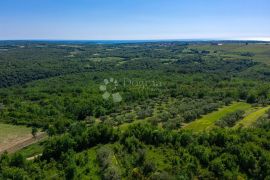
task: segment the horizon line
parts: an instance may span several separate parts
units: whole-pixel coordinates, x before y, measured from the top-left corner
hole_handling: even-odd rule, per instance
[[[0,39],[0,41],[171,41],[169,42],[176,41],[253,41],[266,42],[270,42],[270,38],[262,39],[258,38],[258,39],[253,38],[241,39],[242,38],[238,39],[231,38],[233,39],[223,38],[225,39],[219,38],[189,38],[187,39]]]

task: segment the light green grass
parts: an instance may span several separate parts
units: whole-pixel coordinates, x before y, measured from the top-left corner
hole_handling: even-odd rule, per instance
[[[84,180],[85,179],[98,180],[102,179],[100,177],[100,169],[96,158],[97,154],[96,153],[97,147],[95,147],[88,149],[89,150],[77,154],[77,156],[82,155],[86,153],[89,159],[89,162],[85,165],[81,167],[78,167],[78,173],[82,175],[81,176],[80,178]],[[86,174],[86,169],[89,169],[89,172],[87,173]]]
[[[242,102],[235,102],[237,103],[233,103],[232,105],[221,108],[217,111],[213,112],[203,116],[203,117],[188,124],[183,128],[186,129],[197,131],[201,131],[210,129],[215,126],[214,123],[221,118],[227,114],[233,112],[237,110],[244,110],[244,111],[252,107],[250,106],[252,105]]]
[[[25,126],[21,126],[6,124],[1,124],[0,122],[0,146],[4,144],[6,144],[17,139],[21,139],[28,136],[29,135],[31,135],[31,128],[29,128]]]
[[[170,157],[175,153],[170,148],[166,147],[166,152],[163,148],[157,147],[153,147],[149,146],[147,149],[146,154],[146,161],[151,162],[153,162],[158,170],[161,171],[166,171],[166,169],[170,169],[172,165],[170,160],[169,157]]]
[[[134,120],[133,122],[129,123],[124,123],[119,126],[120,130],[122,131],[126,131],[131,125],[135,125],[141,123],[146,123],[147,122],[145,118],[144,120]]]
[[[234,127],[234,128],[243,127],[249,127],[254,123],[256,122],[259,117],[263,116],[266,112],[266,111],[270,109],[270,106],[266,107],[263,107],[255,109],[256,110],[250,113],[242,120],[237,123]]]
[[[90,159],[89,167],[91,171],[90,170],[90,175],[91,179],[98,179],[96,180],[100,179],[100,171],[96,157],[97,156],[96,151],[96,149],[94,148],[90,148],[92,149],[88,150],[88,154]]]
[[[17,151],[23,155],[23,156],[27,158],[32,157],[37,155],[42,154],[44,148],[43,143],[44,145],[44,141],[42,141],[37,143],[36,143],[24,148],[19,151]]]

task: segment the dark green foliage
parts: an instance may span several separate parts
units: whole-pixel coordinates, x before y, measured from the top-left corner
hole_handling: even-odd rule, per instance
[[[8,51],[0,51],[0,122],[31,126],[34,137],[39,127],[46,131],[50,137],[45,141],[42,156],[33,161],[28,161],[19,153],[11,155],[3,154],[0,159],[0,179],[94,179],[98,177],[104,179],[222,179],[270,179],[270,131],[269,115],[262,117],[250,129],[238,128],[240,129],[219,128],[199,133],[181,130],[182,126],[235,101],[245,101],[252,104],[265,106],[269,104],[270,74],[269,65],[258,63],[256,57],[264,54],[242,50],[230,51],[206,42],[196,43],[167,42],[128,44],[94,45],[82,43],[78,45],[41,42],[0,42],[0,47]],[[104,80],[112,77],[118,80],[117,92],[124,98],[120,103],[114,103],[112,99],[104,100],[99,89]],[[225,116],[215,124],[221,127],[231,127],[238,121],[243,118],[244,112],[236,111]],[[243,48],[243,43],[228,44],[228,46]],[[128,127],[128,123],[135,124]]]
[[[114,131],[113,128],[105,125],[101,125],[90,127],[92,128],[87,128],[81,124],[77,124],[74,128],[73,125],[70,130],[70,134],[66,134],[59,136],[53,137],[47,141],[44,148],[44,152],[42,158],[45,159],[49,160],[51,158],[55,159],[59,159],[60,158],[62,153],[68,152],[69,150],[73,150],[77,151],[92,147],[96,145],[101,143],[102,144],[109,143],[109,142],[117,140],[117,135]]]
[[[103,179],[121,179],[121,177],[144,177],[153,178],[160,174],[162,180],[166,177],[173,177],[191,179],[197,176],[207,178],[215,177],[220,178],[235,178],[238,176],[251,179],[264,179],[270,175],[270,150],[266,143],[270,135],[268,129],[239,129],[235,130],[217,129],[211,131],[198,134],[187,131],[174,132],[163,130],[159,130],[152,126],[146,124],[140,125],[132,126],[125,132],[120,134],[120,143],[103,145],[99,146],[97,153],[97,161],[99,165]],[[107,141],[102,140],[103,134],[112,130],[107,129],[105,132],[103,126],[97,127],[87,127],[80,123],[72,125],[70,133],[50,139],[45,146],[42,158],[50,161],[27,162],[20,154],[16,154],[9,158],[6,154],[1,156],[0,169],[3,177],[10,177],[10,173],[15,173],[18,177],[28,177],[31,167],[45,163],[50,163],[52,167],[55,159],[58,162],[59,166],[57,171],[61,171],[61,165],[63,165],[63,169],[66,179],[72,179],[78,175],[78,168],[83,167],[87,165],[83,157],[79,156],[76,158],[73,150],[79,152],[95,145],[93,143],[89,146],[79,150],[77,144],[79,139],[83,139],[84,132],[92,132],[96,129],[103,133],[97,136],[93,133],[91,137],[99,138],[99,141],[105,143],[117,141],[113,141],[105,135]],[[149,153],[154,151],[159,148],[164,154],[157,154],[155,155],[168,158],[167,167],[164,173],[160,167],[160,158],[149,160]],[[93,138],[91,142],[97,142]],[[37,173],[40,171],[36,166]],[[153,144],[156,148],[151,148]],[[123,174],[123,169],[127,172]],[[37,177],[38,175],[31,171]]]
[[[33,127],[31,133],[33,137],[36,137],[38,130],[36,127]]]
[[[255,127],[262,128],[270,130],[270,117],[266,118],[259,118],[255,124],[254,125]]]

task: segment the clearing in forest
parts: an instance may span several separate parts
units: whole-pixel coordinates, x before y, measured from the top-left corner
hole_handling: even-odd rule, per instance
[[[5,148],[10,146],[12,144],[16,144],[16,142],[23,140],[26,138],[32,137],[31,132],[31,128],[29,128],[25,126],[19,126],[7,124],[0,124],[0,152],[5,149]]]
[[[226,106],[221,108],[217,111],[215,111],[206,115],[202,116],[203,117],[190,123],[185,126],[184,129],[194,130],[197,131],[201,131],[205,130],[210,129],[215,126],[214,123],[218,120],[224,116],[229,113],[231,113],[237,110],[241,110],[245,111],[252,107],[250,106],[252,105],[242,102],[236,102],[228,106]]]
[[[46,136],[46,134],[44,133],[38,133],[35,139],[32,135],[31,133],[32,129],[25,126],[19,126],[15,125],[5,124],[0,123],[0,154],[4,152],[4,151],[13,152],[14,152],[20,149],[36,142]]]
[[[270,109],[270,106],[266,107],[263,107],[257,108],[250,113],[242,120],[237,123],[234,127],[235,128],[237,128],[241,126],[244,127],[249,127],[254,123],[256,122],[259,117],[263,116],[266,112],[266,111]]]

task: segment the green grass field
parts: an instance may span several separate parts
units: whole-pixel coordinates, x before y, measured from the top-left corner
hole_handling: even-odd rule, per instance
[[[229,106],[224,107],[219,109],[219,110],[208,114],[199,119],[192,122],[186,125],[184,128],[185,129],[197,131],[201,131],[210,129],[215,126],[214,123],[219,119],[226,115],[228,113],[235,112],[233,111],[240,110],[247,110],[252,107],[250,106],[252,105],[242,102],[238,102],[234,103]]]
[[[241,126],[242,127],[249,127],[254,123],[255,123],[257,119],[265,114],[268,109],[270,109],[270,106],[266,107],[263,107],[257,108],[251,112],[242,120],[237,123],[234,127],[235,128],[237,128]]]
[[[0,124],[0,150],[4,147],[11,143],[15,143],[15,142],[28,137],[29,136],[31,136],[31,128],[29,128],[25,126],[18,126],[7,124]]]

